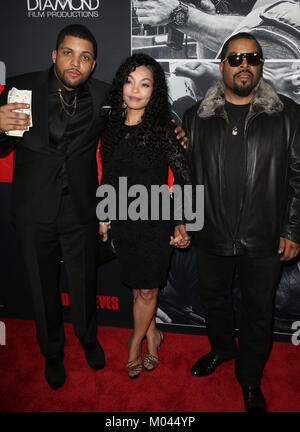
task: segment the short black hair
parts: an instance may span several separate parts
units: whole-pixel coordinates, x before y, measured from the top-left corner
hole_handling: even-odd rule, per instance
[[[258,50],[262,58],[263,58],[263,53],[262,48],[259,42],[258,41],[252,34],[244,32],[240,32],[232,36],[228,39],[225,42],[222,48],[220,56],[221,61],[223,61],[225,59],[227,50],[229,45],[232,40],[243,39],[250,39],[255,41],[258,47]]]
[[[66,35],[67,36],[71,36],[76,37],[87,40],[91,42],[93,46],[94,59],[96,59],[97,55],[97,43],[95,38],[91,32],[88,28],[82,25],[78,24],[73,24],[63,28],[59,33],[57,37],[56,45],[56,49],[57,51],[59,46],[63,41]]]

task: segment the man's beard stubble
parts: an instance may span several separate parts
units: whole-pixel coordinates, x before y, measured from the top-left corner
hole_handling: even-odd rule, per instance
[[[71,82],[65,78],[64,73],[61,73],[56,64],[54,64],[54,68],[55,74],[60,81],[61,81],[64,86],[70,88],[75,89],[79,87],[84,84],[87,79],[85,79],[81,76],[75,84],[73,83],[75,82]]]

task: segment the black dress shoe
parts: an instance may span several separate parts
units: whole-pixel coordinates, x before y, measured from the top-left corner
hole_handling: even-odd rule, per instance
[[[65,382],[66,376],[65,370],[62,357],[54,357],[52,358],[46,358],[45,367],[45,376],[47,381],[49,385],[52,390],[56,390],[63,386]]]
[[[194,365],[191,369],[192,376],[193,375],[198,377],[207,376],[211,374],[212,374],[219,365],[224,362],[231,360],[232,358],[225,359],[220,357],[216,354],[212,352],[209,352],[209,353],[201,357]]]
[[[92,369],[98,370],[103,369],[105,366],[105,355],[103,350],[101,346],[98,341],[97,339],[95,342],[89,344],[85,344],[83,347],[84,349],[87,362]]]
[[[265,399],[260,387],[258,386],[242,385],[242,387],[244,398],[245,410],[248,412],[266,412],[266,404]]]

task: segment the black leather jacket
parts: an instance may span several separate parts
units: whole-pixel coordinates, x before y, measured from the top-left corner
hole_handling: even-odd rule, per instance
[[[300,106],[286,97],[277,95],[271,86],[261,79],[256,88],[245,123],[245,149],[246,167],[245,178],[238,222],[235,232],[230,229],[226,218],[224,202],[224,142],[226,123],[228,119],[225,107],[224,84],[220,81],[209,89],[204,99],[185,112],[183,126],[189,138],[188,151],[194,182],[204,186],[204,228],[194,234],[194,243],[203,250],[209,253],[227,256],[247,253],[250,256],[267,256],[277,253],[280,236],[300,244]]]

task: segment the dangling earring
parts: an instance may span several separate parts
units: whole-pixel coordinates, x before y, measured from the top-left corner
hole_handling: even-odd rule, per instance
[[[127,105],[123,100],[122,109],[123,110],[122,114],[121,114],[123,118],[126,118],[127,114]]]

